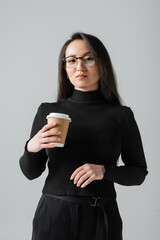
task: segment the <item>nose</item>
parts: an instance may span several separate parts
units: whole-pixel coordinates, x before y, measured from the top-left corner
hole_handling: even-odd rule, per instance
[[[79,69],[79,71],[85,68],[85,67],[84,63],[82,59],[78,59],[77,66],[76,67],[78,71]]]

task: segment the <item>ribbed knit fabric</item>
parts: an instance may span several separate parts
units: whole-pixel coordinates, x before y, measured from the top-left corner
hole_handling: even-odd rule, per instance
[[[114,182],[124,185],[138,185],[143,182],[147,173],[147,168],[140,133],[132,111],[129,107],[123,106],[115,105],[106,101],[103,97],[100,90],[88,92],[74,90],[72,96],[63,101],[51,103],[42,103],[39,107],[34,120],[29,140],[47,123],[46,117],[49,113],[54,112],[63,113],[67,114],[71,117],[72,121],[69,127],[65,145],[63,148],[44,149],[37,153],[32,153],[28,152],[25,145],[24,153],[20,159],[20,166],[25,176],[29,179],[33,179],[39,177],[45,169],[48,160],[49,173],[42,192],[54,195],[68,195],[91,196],[104,196],[116,198],[116,194],[114,186]],[[78,187],[69,178],[76,168],[86,163],[105,165],[105,173],[103,179],[94,181],[84,188]],[[121,166],[117,166],[117,161],[120,155],[124,164]]]

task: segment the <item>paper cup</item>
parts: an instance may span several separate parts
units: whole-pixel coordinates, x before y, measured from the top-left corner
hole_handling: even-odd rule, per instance
[[[56,126],[52,129],[59,131],[63,132],[62,133],[60,136],[61,140],[61,142],[53,142],[56,146],[57,147],[64,147],[65,142],[69,126],[69,125],[71,121],[71,117],[70,119],[69,115],[61,113],[51,113],[46,117],[47,119],[47,123],[49,124],[54,122],[55,124],[56,122]]]

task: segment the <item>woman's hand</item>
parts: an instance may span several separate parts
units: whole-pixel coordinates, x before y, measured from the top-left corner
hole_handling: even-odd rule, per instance
[[[78,188],[81,184],[81,188],[83,188],[85,187],[90,183],[95,180],[99,180],[103,179],[104,175],[105,169],[103,165],[99,165],[86,163],[87,164],[85,164],[78,168],[74,171],[70,178],[70,180],[74,179],[74,183],[75,185],[76,183]]]
[[[60,130],[58,133],[57,131],[53,129],[56,125],[56,123],[51,123],[53,124],[46,124],[32,139],[28,142],[27,147],[27,151],[30,152],[38,152],[43,149],[46,148],[52,148],[56,147],[54,143],[51,142],[59,142],[62,140],[59,137],[60,133],[61,134]]]

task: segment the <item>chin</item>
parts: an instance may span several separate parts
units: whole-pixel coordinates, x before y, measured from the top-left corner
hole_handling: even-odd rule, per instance
[[[96,90],[90,87],[77,87],[75,86],[76,91],[77,90],[84,91],[93,91]]]
[[[71,83],[74,85],[75,89],[85,91],[92,91],[98,89],[98,88],[97,84],[93,83],[94,84],[89,84],[86,82],[82,81],[77,83],[76,81]]]
[[[83,89],[88,88],[91,87],[86,85],[86,84],[74,84],[75,88],[85,88]]]
[[[73,85],[77,88],[90,88],[92,86],[88,86],[84,84],[75,84],[77,85]]]

